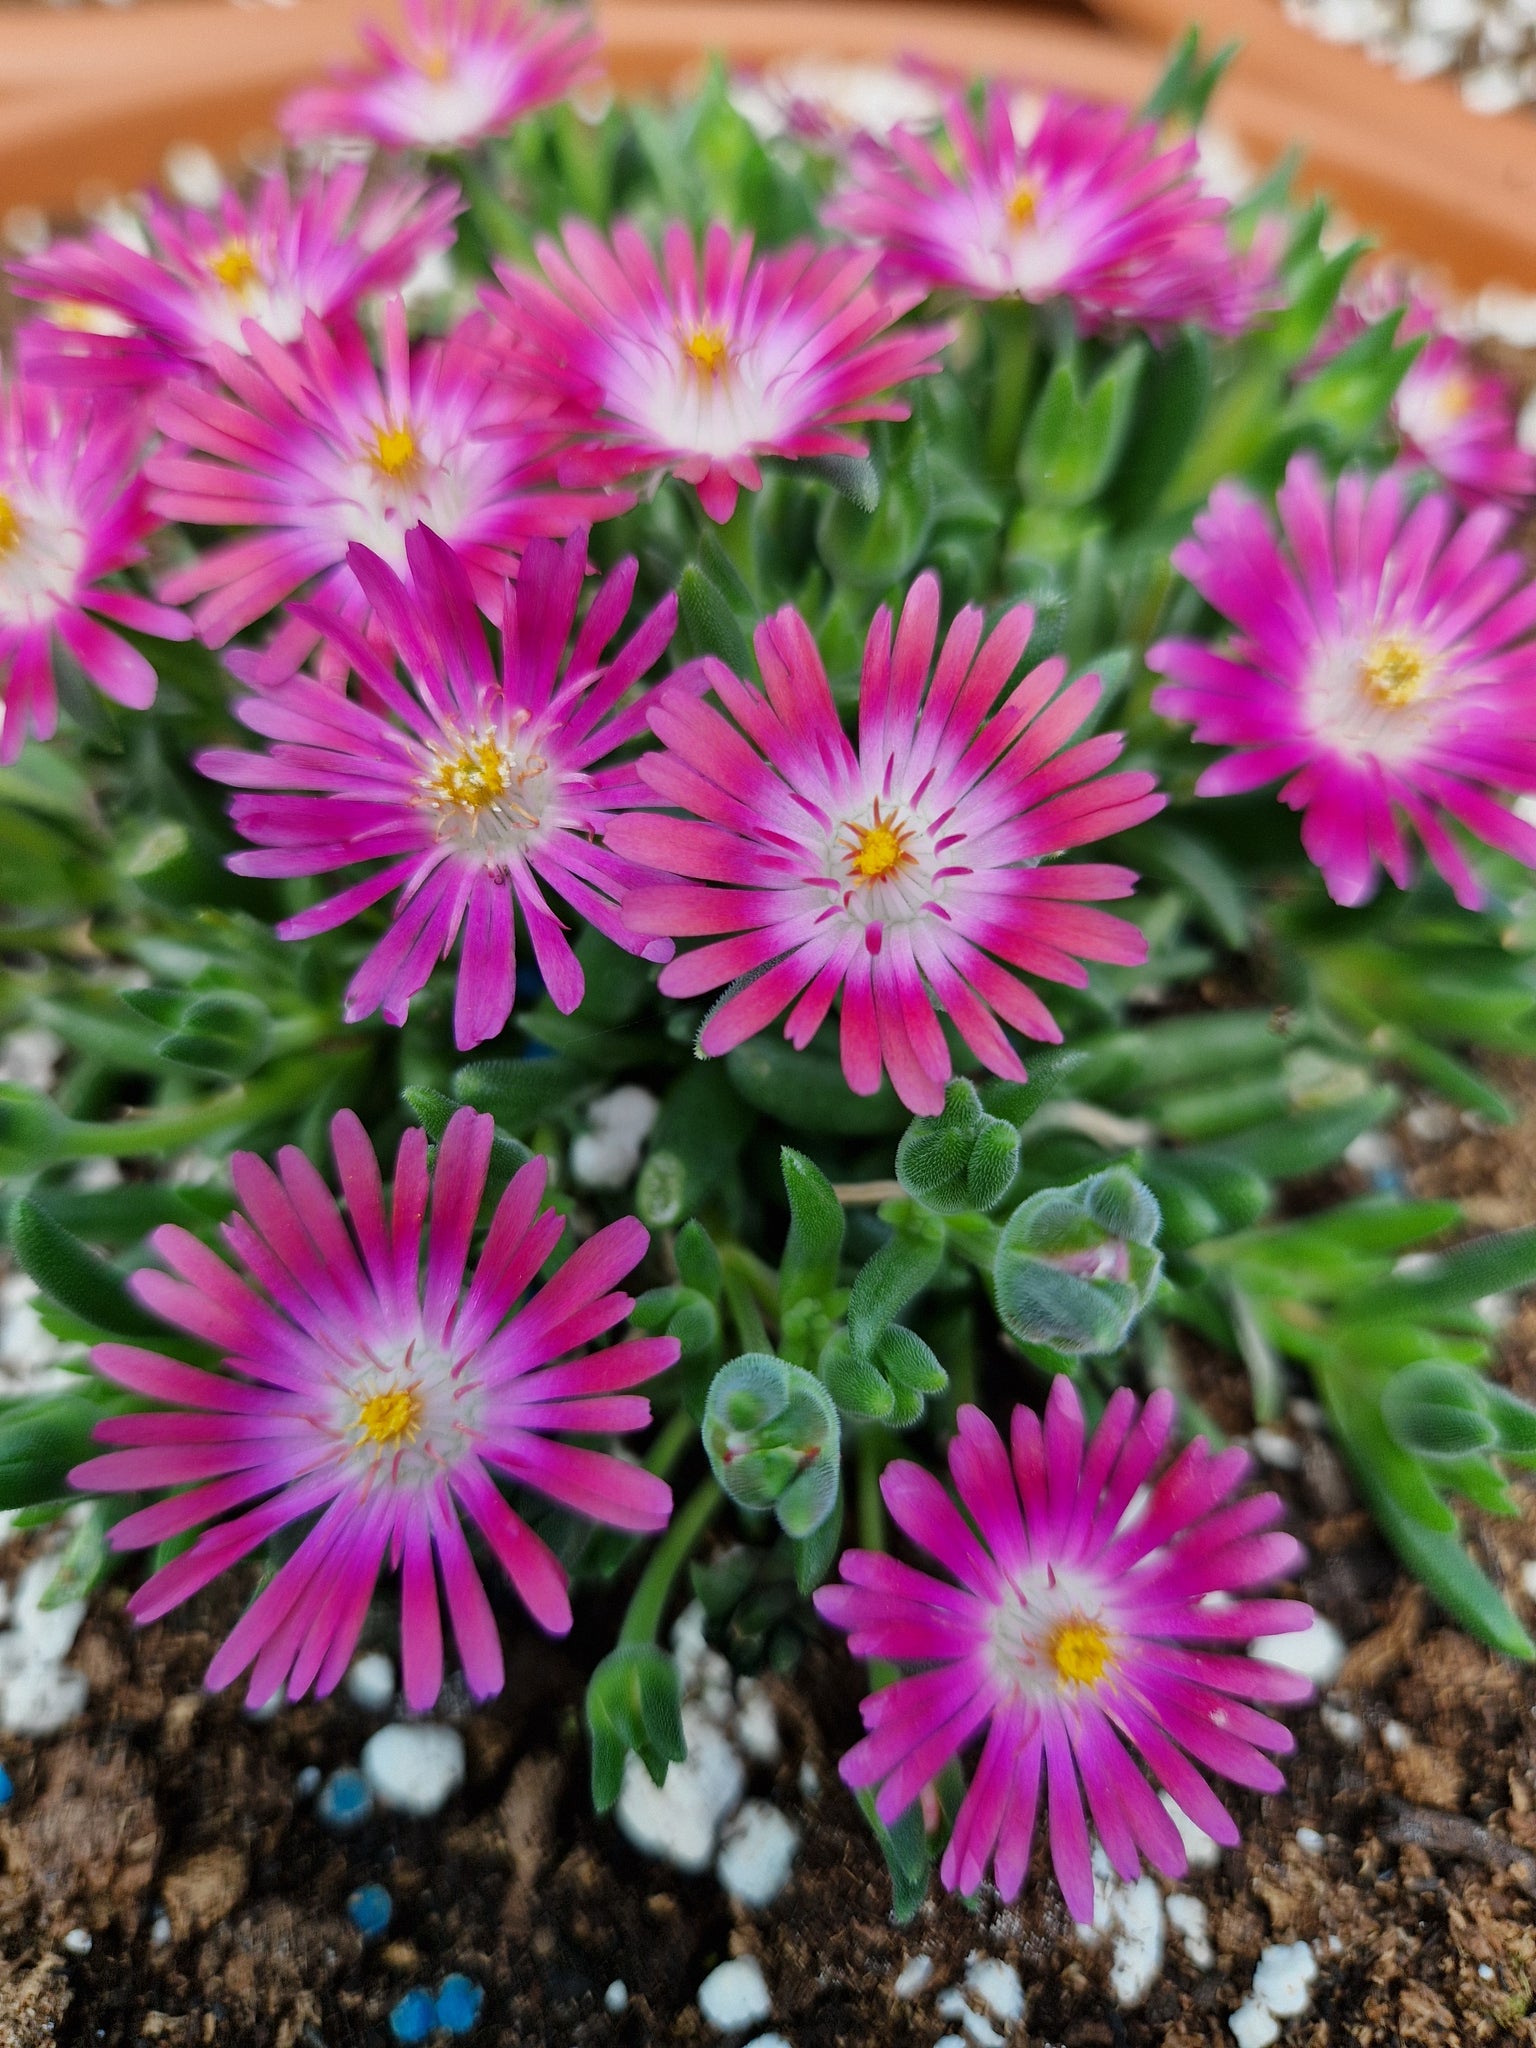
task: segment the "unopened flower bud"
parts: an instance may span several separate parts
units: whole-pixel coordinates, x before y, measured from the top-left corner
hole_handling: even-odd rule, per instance
[[[1106,1353],[1120,1346],[1157,1286],[1162,1264],[1156,1241],[1161,1219],[1158,1204],[1146,1187],[1125,1168],[1112,1168],[1072,1187],[1043,1190],[1019,1206],[1002,1231],[993,1271],[999,1314],[1016,1337],[1073,1356]]]
[[[722,1366],[711,1385],[703,1422],[703,1442],[717,1480],[735,1502],[749,1509],[772,1508],[782,1528],[791,1536],[804,1537],[825,1519],[835,1500],[840,1453],[840,1427],[836,1407],[820,1382],[808,1372],[769,1354],[747,1353]]]

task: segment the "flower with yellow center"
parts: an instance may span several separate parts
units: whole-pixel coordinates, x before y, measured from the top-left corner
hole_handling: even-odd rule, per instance
[[[244,241],[235,240],[226,244],[209,262],[209,271],[233,296],[243,297],[248,295],[252,288],[261,282],[260,274],[250,249]]]
[[[700,325],[684,336],[682,344],[684,356],[701,377],[712,378],[722,375],[730,367],[730,351],[724,332],[719,328]]]
[[[1018,232],[1026,229],[1034,223],[1037,210],[1037,199],[1033,187],[1026,181],[1021,179],[1016,185],[1005,206],[1005,212],[1009,225]]]
[[[1406,637],[1391,635],[1373,643],[1360,662],[1359,678],[1362,691],[1372,703],[1384,709],[1399,710],[1413,705],[1423,693],[1430,676],[1430,662],[1422,649]]]
[[[359,1403],[356,1425],[364,1442],[371,1442],[383,1449],[413,1442],[420,1433],[423,1411],[421,1398],[414,1384],[407,1387],[393,1387],[370,1396]]]
[[[1045,1645],[1046,1654],[1059,1680],[1071,1685],[1096,1685],[1112,1661],[1108,1635],[1099,1623],[1080,1615],[1075,1615],[1058,1624],[1052,1631]]]
[[[373,429],[373,447],[367,451],[367,460],[383,476],[392,481],[401,481],[407,477],[419,461],[419,452],[410,424],[391,425],[384,423]]]
[[[0,559],[9,554],[21,543],[23,530],[21,520],[9,498],[0,492]]]
[[[877,882],[911,864],[913,857],[908,849],[910,831],[895,822],[893,815],[882,816],[879,801],[875,800],[872,823],[866,826],[849,824],[850,839],[843,842],[849,867],[856,882],[865,884]]]

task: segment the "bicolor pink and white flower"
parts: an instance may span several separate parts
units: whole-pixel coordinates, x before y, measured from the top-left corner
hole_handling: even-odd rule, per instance
[[[1448,824],[1536,867],[1536,831],[1497,798],[1536,791],[1536,588],[1520,555],[1499,547],[1509,515],[1489,506],[1464,517],[1446,493],[1431,493],[1413,504],[1397,471],[1371,480],[1352,472],[1331,489],[1310,457],[1297,456],[1278,494],[1279,538],[1265,510],[1240,486],[1222,483],[1171,560],[1235,630],[1220,648],[1189,639],[1165,640],[1148,651],[1148,667],[1171,680],[1153,693],[1153,708],[1171,719],[1192,720],[1197,741],[1230,750],[1199,777],[1198,795],[1242,794],[1283,777],[1280,800],[1303,814],[1302,843],[1336,902],[1356,906],[1374,893],[1379,865],[1400,888],[1411,881],[1410,826],[1462,905],[1476,908],[1484,890]]]
[[[82,393],[52,391],[19,377],[0,391],[0,766],[15,761],[29,733],[46,741],[57,727],[56,654],[62,647],[105,696],[130,709],[144,709],[154,700],[157,677],[151,662],[116,630],[124,628],[168,640],[186,640],[193,629],[184,615],[134,592],[122,576],[144,560],[146,539],[159,523],[149,508],[141,475],[144,431],[133,410],[93,403]]]
[[[1013,1900],[1025,1881],[1043,1788],[1051,1857],[1068,1909],[1080,1923],[1094,1919],[1089,1819],[1117,1876],[1134,1881],[1144,1859],[1169,1879],[1184,1875],[1187,1861],[1179,1830],[1135,1758],[1137,1753],[1186,1819],[1223,1845],[1236,1844],[1240,1831],[1204,1776],[1208,1771],[1267,1794],[1284,1788],[1272,1755],[1293,1749],[1292,1735],[1260,1708],[1306,1700],[1312,1687],[1299,1673],[1224,1651],[1259,1636],[1307,1628],[1312,1610],[1294,1599],[1230,1599],[1296,1570],[1301,1546],[1274,1527],[1283,1505],[1273,1492],[1232,1500],[1251,1463],[1245,1450],[1192,1441],[1153,1486],[1148,1484],[1170,1438],[1175,1402],[1160,1390],[1142,1406],[1128,1389],[1116,1390],[1090,1438],[1073,1384],[1063,1375],[1054,1380],[1043,1424],[1026,1406],[1014,1408],[1009,1446],[979,1408],[961,1406],[948,1461],[960,1508],[933,1474],[904,1460],[886,1466],[880,1489],[897,1527],[943,1569],[944,1578],[879,1552],[845,1551],[840,1584],[820,1589],[814,1603],[858,1657],[926,1667],[871,1694],[862,1704],[867,1736],[841,1760],[840,1774],[854,1789],[877,1787],[876,1812],[889,1825],[983,1729],[986,1737],[941,1862],[941,1882],[963,1895],[976,1891],[990,1868],[1003,1899]]]
[[[205,1683],[220,1690],[252,1665],[248,1704],[330,1692],[348,1669],[381,1569],[400,1570],[403,1692],[413,1711],[429,1709],[440,1691],[444,1659],[439,1574],[465,1679],[477,1699],[499,1691],[505,1671],[497,1626],[463,1526],[475,1528],[540,1627],[558,1635],[572,1625],[566,1573],[508,1501],[501,1482],[510,1481],[595,1521],[646,1532],[663,1528],[671,1510],[669,1487],[635,1465],[555,1436],[630,1433],[650,1423],[650,1401],[629,1391],[676,1360],[676,1340],[648,1336],[587,1348],[625,1321],[634,1303],[617,1285],[646,1252],[648,1232],[628,1217],[582,1243],[546,1286],[527,1292],[565,1227],[558,1214],[540,1210],[547,1162],[535,1157],[508,1184],[471,1271],[471,1244],[495,1136],[493,1118],[464,1108],[449,1123],[430,1169],[425,1132],[406,1131],[387,1195],[373,1148],[354,1113],[343,1111],[330,1126],[346,1219],[316,1168],[296,1146],[284,1147],[273,1169],[252,1153],[235,1154],[231,1170],[242,1207],[221,1228],[239,1271],[186,1230],[166,1225],[152,1240],[170,1272],[143,1268],[130,1284],[146,1308],[221,1355],[219,1370],[198,1369],[138,1346],[104,1344],[92,1356],[102,1376],[163,1406],[101,1422],[96,1440],[116,1447],[74,1469],[76,1487],[110,1493],[185,1489],[127,1515],[110,1533],[115,1549],[141,1549],[202,1528],[193,1545],[153,1574],[128,1603],[141,1624],[160,1618],[284,1531],[311,1524],[215,1653]]]
[[[612,481],[662,469],[694,485],[710,518],[729,519],[740,489],[760,489],[762,456],[864,455],[867,448],[845,428],[855,421],[907,418],[909,407],[889,393],[910,378],[935,372],[951,330],[943,326],[893,326],[922,293],[873,285],[875,253],[800,244],[754,258],[751,238],[712,223],[700,249],[690,229],[675,221],[665,231],[661,265],[638,227],[620,221],[610,242],[586,222],[571,221],[561,244],[546,238],[535,244],[544,278],[499,265],[503,293],[488,294],[486,304],[505,328],[507,365],[562,415],[578,442],[561,464],[562,482]]]
[[[1517,509],[1536,495],[1536,458],[1519,445],[1515,391],[1505,378],[1480,366],[1462,342],[1442,329],[1435,306],[1385,266],[1376,266],[1337,311],[1315,360],[1323,363],[1400,307],[1399,343],[1422,339],[1423,345],[1395,391],[1389,415],[1407,456],[1434,471],[1467,507],[1493,501]]]
[[[299,345],[286,350],[248,325],[248,356],[215,346],[215,362],[228,393],[181,384],[162,395],[156,417],[168,444],[148,464],[155,508],[163,518],[254,531],[219,543],[165,579],[161,593],[174,603],[190,602],[199,634],[216,648],[306,586],[362,623],[367,610],[346,558],[356,542],[403,571],[407,531],[426,524],[462,556],[486,611],[499,613],[502,586],[531,537],[559,534],[626,507],[626,498],[556,489],[554,451],[560,431],[507,389],[478,340],[460,335],[410,346],[399,300],[387,307],[382,372],[355,324],[327,328],[309,316]],[[290,618],[270,653],[268,678],[292,672],[314,644],[314,629]]]
[[[264,175],[248,199],[230,190],[210,210],[150,198],[143,214],[141,248],[99,229],[84,238],[63,240],[11,267],[12,282],[24,297],[43,301],[46,317],[24,328],[24,358],[31,373],[53,382],[140,387],[217,368],[218,350],[247,354],[249,323],[278,344],[298,341],[307,315],[324,322],[355,313],[364,300],[399,289],[424,259],[447,248],[463,201],[452,183],[398,175],[365,194],[366,169],[348,164],[328,173],[312,173],[296,189],[283,170]]]
[[[600,45],[585,15],[578,10],[484,0],[406,0],[400,39],[368,23],[360,31],[371,61],[364,67],[339,71],[326,83],[299,91],[281,110],[278,122],[290,142],[305,143],[352,137],[368,139],[388,147],[441,151],[460,149],[503,131],[535,108],[555,102],[595,70]]]
[[[664,749],[641,756],[637,772],[655,801],[687,814],[617,817],[607,828],[608,847],[677,879],[639,881],[625,895],[624,918],[637,934],[710,938],[663,969],[662,992],[686,998],[747,978],[712,1011],[700,1039],[705,1054],[723,1054],[764,1028],[791,1005],[784,1035],[799,1049],[810,1043],[841,991],[840,1056],[850,1088],[868,1096],[887,1070],[901,1100],[919,1115],[939,1112],[952,1068],[939,1012],[992,1073],[1022,1079],[1025,1070],[1003,1024],[1037,1040],[1060,1040],[1050,1012],[1015,970],[1077,987],[1087,984],[1082,959],[1137,963],[1146,956],[1141,932],[1086,903],[1129,894],[1136,877],[1122,866],[1054,863],[1052,856],[1141,822],[1163,806],[1147,772],[1105,773],[1123,748],[1118,733],[1066,744],[1098,700],[1098,679],[1084,676],[1063,690],[1064,660],[1046,661],[1008,689],[1033,627],[1028,605],[1009,609],[983,644],[980,609],[960,612],[934,665],[940,598],[931,572],[911,586],[892,646],[890,611],[878,611],[865,650],[856,748],[844,734],[818,650],[801,616],[785,607],[756,632],[760,689],[710,658],[701,669],[721,708],[679,691],[661,691],[649,720]]]
[[[1017,122],[1003,87],[992,86],[977,119],[960,96],[950,97],[944,131],[935,138],[898,128],[884,141],[863,137],[849,152],[849,181],[826,209],[829,225],[880,246],[889,273],[926,291],[946,288],[984,299],[1069,300],[1087,326],[1126,321],[1157,330],[1190,321],[1227,335],[1244,330],[1274,299],[1269,263],[1233,240],[1227,205],[1202,182],[1195,140],[1166,144],[1156,125],[1120,109],[1051,94],[1032,123]]]
[[[464,1050],[497,1035],[514,1000],[514,909],[520,911],[550,999],[567,1014],[581,1003],[584,976],[547,891],[632,953],[666,960],[671,944],[639,937],[620,919],[617,899],[639,878],[631,863],[596,840],[612,811],[650,800],[633,767],[608,758],[645,730],[646,693],[624,701],[666,649],[675,628],[676,600],[670,595],[606,661],[603,652],[625,618],[637,572],[631,557],[600,584],[578,632],[574,625],[585,572],[587,533],[529,543],[517,585],[504,585],[501,673],[495,671],[465,565],[440,539],[420,527],[405,537],[409,585],[375,554],[355,545],[349,566],[385,640],[382,653],[341,610],[305,606],[305,618],[326,638],[337,668],[356,672],[361,700],[303,675],[240,701],[235,715],[273,743],[266,754],[216,748],[198,759],[203,773],[245,791],[231,806],[235,826],[261,850],[232,857],[236,872],[271,877],[309,876],[382,861],[368,876],[277,927],[293,940],[330,930],[398,891],[393,923],[353,976],[344,1004],[349,1023],[378,1011],[398,1025],[438,963],[462,940],[454,1018],[455,1043]]]

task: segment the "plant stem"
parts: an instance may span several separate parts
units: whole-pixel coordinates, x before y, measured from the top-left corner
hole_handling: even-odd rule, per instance
[[[644,1468],[655,1476],[666,1477],[675,1466],[680,1456],[697,1434],[697,1424],[685,1408],[679,1408],[671,1417],[658,1435],[644,1461]]]
[[[1027,410],[1027,399],[1035,352],[1034,320],[1030,307],[999,302],[990,309],[994,351],[991,401],[985,428],[984,458],[987,471],[998,479],[1010,478],[1017,458]]]
[[[868,1425],[860,1435],[856,1447],[857,1477],[856,1517],[860,1545],[866,1549],[883,1553],[888,1549],[888,1529],[879,1482],[892,1446],[891,1434],[878,1425]],[[896,1681],[900,1674],[898,1666],[884,1659],[870,1659],[867,1663],[871,1690],[878,1690]]]
[[[633,1594],[618,1637],[619,1647],[654,1643],[678,1573],[687,1562],[724,1498],[716,1481],[711,1476],[702,1482],[675,1518],[655,1548]]]
[[[65,1157],[130,1157],[178,1149],[233,1126],[254,1122],[313,1098],[318,1078],[313,1061],[304,1061],[249,1084],[242,1083],[185,1108],[129,1113],[118,1121],[73,1124],[65,1135],[62,1148]],[[346,1064],[356,1065],[359,1053],[346,1054]]]

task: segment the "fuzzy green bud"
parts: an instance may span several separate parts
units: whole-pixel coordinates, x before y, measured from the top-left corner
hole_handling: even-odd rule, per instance
[[[823,1385],[810,1373],[767,1353],[746,1353],[722,1366],[710,1386],[701,1433],[713,1472],[725,1492],[744,1509],[772,1509],[782,1529],[793,1538],[806,1537],[831,1511],[836,1494],[840,1453],[840,1427],[837,1410]]]
[[[1017,1173],[1020,1143],[1016,1126],[984,1111],[973,1085],[964,1079],[951,1082],[946,1091],[944,1111],[937,1117],[916,1117],[901,1140],[896,1157],[896,1175],[905,1190],[928,1208],[944,1215],[989,1210],[1003,1198]]]
[[[993,1267],[999,1315],[1016,1338],[1074,1356],[1105,1353],[1119,1348],[1156,1288],[1163,1264],[1156,1243],[1161,1219],[1157,1202],[1146,1187],[1125,1168],[1117,1166],[1071,1187],[1043,1190],[1019,1206],[1002,1231]]]

